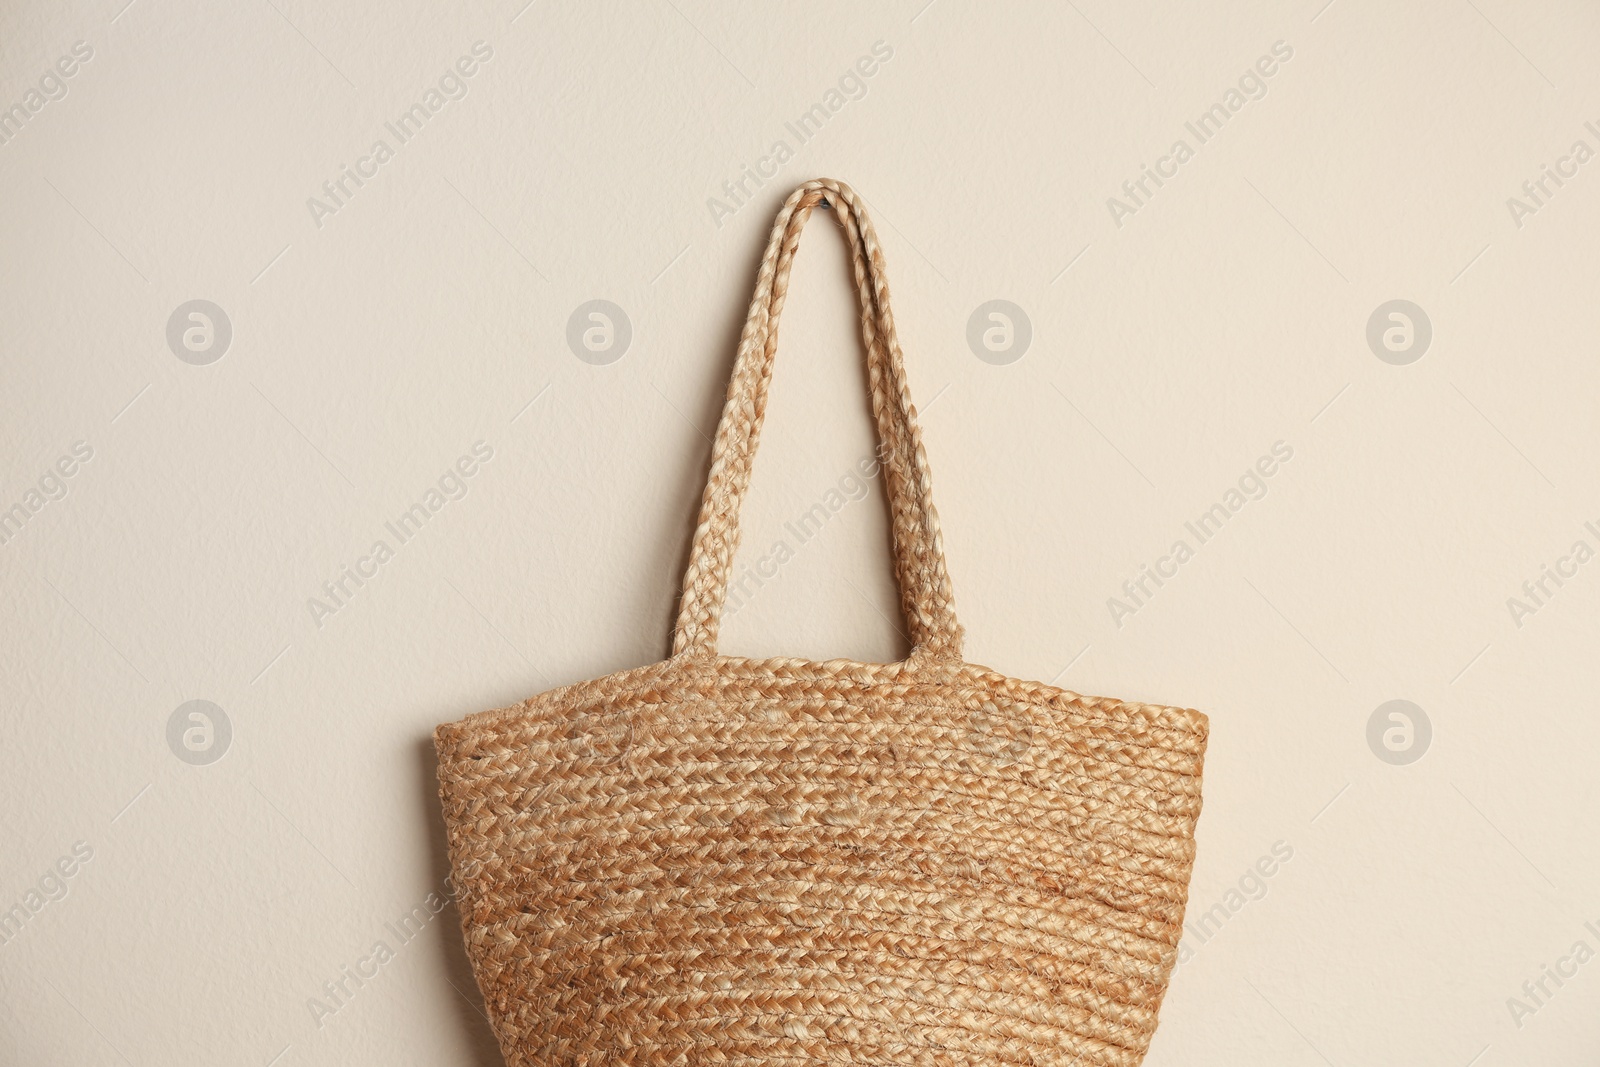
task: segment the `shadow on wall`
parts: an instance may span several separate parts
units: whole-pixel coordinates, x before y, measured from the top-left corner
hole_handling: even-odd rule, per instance
[[[465,1062],[476,1067],[503,1067],[504,1063],[464,947],[459,909],[453,898],[432,925],[433,935],[441,940],[445,971],[438,976],[450,987],[439,989],[439,995],[454,1004],[469,1058]],[[443,886],[450,873],[447,838],[438,795],[437,758],[431,737],[425,737],[417,743],[419,784],[423,802],[420,823],[427,828],[430,885]]]

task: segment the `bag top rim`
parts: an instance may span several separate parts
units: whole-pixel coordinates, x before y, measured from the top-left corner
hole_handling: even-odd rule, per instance
[[[493,728],[548,708],[591,702],[628,701],[660,688],[702,688],[709,699],[728,699],[758,680],[768,689],[774,683],[799,690],[867,691],[888,686],[921,686],[933,691],[967,689],[1045,705],[1055,710],[1084,712],[1121,720],[1160,720],[1165,728],[1194,733],[1203,739],[1209,736],[1209,715],[1192,708],[1084,694],[1050,684],[1008,676],[982,665],[964,661],[930,663],[905,660],[882,663],[841,658],[821,660],[791,657],[754,658],[738,656],[690,657],[681,655],[538,692],[514,704],[482,710],[435,727],[436,742],[456,741],[464,734]]]

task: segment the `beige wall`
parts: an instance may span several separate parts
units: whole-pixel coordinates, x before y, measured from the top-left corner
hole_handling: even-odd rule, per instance
[[[1149,1064],[1587,1064],[1600,1037],[1600,963],[1576,964],[1575,944],[1600,952],[1600,847],[1595,844],[1600,516],[1596,281],[1600,206],[1600,135],[1600,13],[1578,1],[1449,3],[975,4],[531,4],[15,3],[0,13],[0,106],[22,105],[0,154],[0,503],[28,520],[0,546],[5,641],[0,644],[0,908],[23,907],[0,951],[0,1060],[34,1065],[496,1063],[449,910],[405,938],[390,927],[441,888],[445,872],[428,737],[434,723],[661,656],[714,421],[765,230],[786,189],[816,174],[849,180],[871,203],[884,244],[971,658],[1020,677],[1210,712],[1213,728],[1190,931]],[[726,626],[725,651],[889,659],[899,654],[877,487],[802,544],[784,526],[842,486],[871,446],[842,245],[819,219],[800,257],[742,559],[753,567],[784,538],[795,551]],[[592,299],[620,307],[632,337],[614,363],[568,346],[568,320]],[[1020,308],[1032,340],[1019,359],[968,345],[969,319],[991,299]],[[462,460],[471,471],[407,541],[386,528]],[[1411,344],[1381,339],[1394,300],[1413,305]],[[778,172],[738,204],[722,187],[760,166]],[[1185,526],[1219,503],[1229,517],[1205,542]],[[349,565],[371,575],[335,601],[321,590]],[[1217,103],[1227,121],[1204,138],[1188,127]],[[420,102],[421,129],[388,128]]]

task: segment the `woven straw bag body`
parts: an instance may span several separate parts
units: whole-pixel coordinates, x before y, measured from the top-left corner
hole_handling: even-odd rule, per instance
[[[508,1065],[823,1064],[1136,1066],[1143,1059],[1176,956],[1193,857],[1207,719],[1197,711],[1083,696],[964,663],[927,468],[890,313],[881,252],[860,200],[845,184],[820,179],[799,187],[780,210],[760,272],[716,440],[669,660],[552,691],[436,729],[441,792],[468,953]],[[898,578],[912,653],[894,664],[719,657],[715,643],[775,355],[778,324],[800,231],[817,205],[831,207],[852,251]]]

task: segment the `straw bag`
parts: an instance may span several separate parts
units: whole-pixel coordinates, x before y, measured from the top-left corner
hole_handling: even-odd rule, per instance
[[[668,660],[534,696],[436,729],[440,787],[467,950],[507,1064],[889,1064],[931,1067],[978,1064],[1132,1067],[1143,1059],[1175,959],[1193,859],[1207,721],[1199,712],[1081,695],[964,663],[927,468],[888,304],[882,254],[860,199],[841,182],[805,182],[781,208],[762,264],[717,435]],[[818,205],[830,206],[851,248],[910,656],[898,664],[721,657],[717,635],[776,350],[777,326],[801,229]]]

